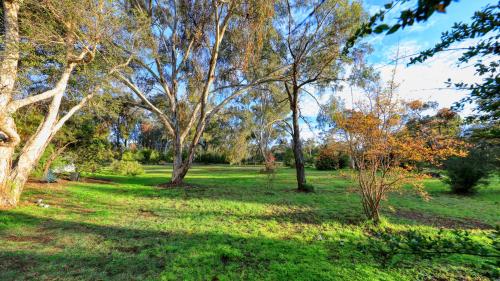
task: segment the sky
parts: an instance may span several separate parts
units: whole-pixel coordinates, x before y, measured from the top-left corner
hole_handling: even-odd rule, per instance
[[[442,32],[450,29],[455,22],[469,22],[474,12],[489,4],[496,4],[497,0],[461,0],[457,2],[452,2],[445,13],[434,13],[427,22],[419,23],[390,35],[373,35],[364,39],[371,44],[374,50],[368,57],[368,61],[379,71],[384,82],[389,80],[394,66],[393,61],[398,50],[401,57],[417,53],[433,46],[440,41],[440,37]],[[474,82],[480,80],[474,74],[474,68],[469,65],[463,65],[457,66],[457,59],[462,55],[460,51],[441,53],[423,63],[407,66],[408,59],[399,61],[397,70],[396,79],[399,84],[398,93],[399,97],[406,100],[412,100],[419,99],[425,101],[437,101],[440,107],[449,107],[464,97],[468,93],[447,88],[445,82],[450,78],[454,81]],[[319,106],[316,101],[305,95],[301,107],[301,113],[310,120],[314,120],[319,112]],[[327,102],[331,94],[343,99],[348,108],[351,103],[351,91],[345,90],[341,92],[334,92],[328,91],[319,98],[321,103]],[[371,15],[376,13],[387,3],[392,0],[364,0],[364,6]],[[319,138],[319,130],[302,124],[302,135],[304,139]],[[399,8],[386,15],[386,20],[393,19],[398,15]],[[471,105],[459,114],[466,116],[473,110]],[[468,41],[461,44],[466,47],[474,41]],[[362,94],[355,91],[354,100]],[[415,1],[407,4],[414,5]]]

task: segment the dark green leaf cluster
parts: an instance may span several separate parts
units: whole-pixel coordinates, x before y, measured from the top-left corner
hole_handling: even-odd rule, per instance
[[[398,5],[409,1],[411,0],[396,0],[396,1],[385,4],[383,9],[374,15],[365,23],[361,26],[349,40],[344,48],[344,52],[346,55],[358,40],[365,36],[373,33],[380,34],[384,32],[388,35],[408,26],[412,26],[415,22],[424,22],[436,12],[445,12],[446,8],[451,4],[452,0],[420,0],[415,8],[403,10],[400,14],[396,23],[392,25],[383,22],[386,14]]]
[[[487,183],[487,179],[490,174],[495,171],[496,167],[495,163],[496,157],[496,150],[486,147],[476,147],[471,149],[466,157],[453,157],[446,160],[444,166],[448,177],[445,181],[449,184],[453,192],[459,194],[471,194],[475,192],[478,185]]]
[[[480,38],[479,42],[465,48],[465,51],[458,60],[459,64],[467,63],[473,59],[477,59],[474,65],[477,75],[483,78],[480,83],[467,83],[463,82],[453,83],[449,79],[448,86],[463,90],[470,91],[470,95],[457,104],[456,107],[462,107],[465,103],[476,102],[478,111],[482,113],[473,117],[482,120],[491,120],[495,121],[500,119],[500,78],[498,71],[500,65],[497,58],[500,53],[500,47],[498,40],[500,37],[500,3],[495,5],[489,5],[480,11],[475,13],[470,24],[462,23],[455,23],[451,30],[443,33],[441,37],[441,42],[429,49],[422,52],[418,56],[411,58],[410,64],[420,63],[440,52],[450,50],[457,50],[450,47],[454,44],[462,42],[466,40]]]
[[[430,259],[452,255],[460,255],[475,256],[488,259],[485,264],[487,271],[485,274],[498,277],[497,265],[494,260],[500,258],[500,243],[499,236],[500,232],[498,228],[495,231],[488,235],[486,239],[481,241],[474,238],[470,231],[457,229],[449,231],[441,229],[435,234],[425,234],[419,231],[413,230],[405,232],[377,231],[372,235],[367,243],[357,245],[363,252],[371,254],[385,266],[389,265],[393,265],[398,262],[395,258],[397,256],[412,256],[418,259]],[[488,261],[490,257],[492,261]]]

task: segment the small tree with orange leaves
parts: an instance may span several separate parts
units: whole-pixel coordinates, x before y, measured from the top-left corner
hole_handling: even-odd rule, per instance
[[[348,144],[349,152],[355,166],[355,175],[362,198],[363,209],[367,217],[377,223],[380,219],[379,212],[381,201],[386,198],[389,192],[396,190],[407,184],[411,184],[419,190],[422,195],[426,195],[418,181],[424,176],[418,173],[412,163],[425,162],[437,163],[441,160],[451,156],[464,154],[460,149],[460,142],[455,139],[448,138],[435,134],[418,134],[409,131],[405,125],[406,116],[410,104],[400,101],[393,95],[397,87],[392,80],[387,88],[375,87],[365,103],[359,103],[356,109],[348,110],[335,114],[335,118],[338,128]]]

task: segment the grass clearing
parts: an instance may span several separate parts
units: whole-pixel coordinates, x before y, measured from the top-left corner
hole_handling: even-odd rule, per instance
[[[267,188],[266,177],[258,172],[261,167],[213,165],[192,167],[187,178],[188,187],[163,189],[156,186],[168,180],[170,168],[163,166],[146,166],[146,175],[131,177],[103,174],[99,177],[113,182],[97,181],[82,183],[70,182],[52,185],[30,184],[24,194],[20,207],[9,211],[0,211],[0,280],[416,280],[449,280],[465,278],[476,280],[488,280],[481,273],[481,266],[488,259],[457,255],[439,258],[431,261],[405,257],[396,265],[382,266],[376,257],[360,252],[357,245],[367,240],[372,226],[364,222],[359,196],[350,189],[353,185],[343,171],[329,172],[308,170],[308,181],[317,188],[314,194],[295,193],[294,170],[283,168],[278,172],[272,188]],[[500,182],[496,177],[489,186],[482,187],[477,195],[470,197],[455,196],[448,193],[445,185],[438,180],[426,180],[426,187],[432,197],[428,203],[412,193],[393,194],[388,202],[384,202],[384,221],[380,227],[402,230],[416,229],[429,233],[436,233],[439,228],[470,228],[478,242],[499,223]],[[33,202],[40,198],[51,207],[46,209],[39,207]]]

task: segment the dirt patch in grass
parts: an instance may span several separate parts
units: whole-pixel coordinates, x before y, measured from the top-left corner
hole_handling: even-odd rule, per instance
[[[143,248],[139,246],[119,246],[121,247],[117,247],[116,250],[120,251],[120,252],[132,254],[136,254],[140,253]]]
[[[80,182],[88,183],[105,184],[117,184],[111,180],[112,179],[98,178],[81,178]]]
[[[190,189],[201,188],[198,186],[196,186],[184,183],[179,184],[169,183],[162,183],[164,184],[155,185],[156,187],[161,188],[169,189],[170,188],[179,188]]]
[[[43,243],[47,243],[53,241],[53,238],[46,236],[19,236],[9,235],[4,238],[4,239],[8,241],[15,242],[28,242]]]
[[[69,181],[62,179],[58,179],[57,182],[52,183],[48,183],[44,181],[40,180],[30,179],[27,184],[29,188],[36,189],[46,189],[59,190],[63,190],[70,181]]]
[[[160,217],[159,215],[154,212],[150,210],[144,209],[143,210],[142,208],[138,210],[139,214],[144,217]]]
[[[446,228],[455,229],[481,229],[485,230],[490,229],[494,229],[494,227],[488,224],[482,222],[478,220],[467,218],[456,218],[444,217],[431,214],[422,213],[417,211],[399,209],[395,211],[394,215],[398,217],[412,220],[423,224]]]

